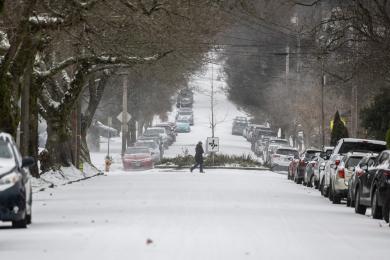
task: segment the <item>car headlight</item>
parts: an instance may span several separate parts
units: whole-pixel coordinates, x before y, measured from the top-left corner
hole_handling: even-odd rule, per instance
[[[0,185],[7,185],[12,184],[12,185],[16,183],[22,179],[22,175],[21,174],[16,172],[12,172],[12,173],[6,175],[1,178],[0,179]]]

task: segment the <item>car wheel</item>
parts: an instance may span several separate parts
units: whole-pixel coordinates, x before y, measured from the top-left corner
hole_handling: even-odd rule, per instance
[[[328,199],[331,201],[333,201],[333,191],[331,183],[330,182],[328,189],[328,196],[329,194]]]
[[[310,184],[311,182],[310,186],[314,188],[317,188],[317,184],[316,186],[315,181],[314,174],[311,178],[311,180]]]
[[[12,221],[12,227],[15,228],[26,228],[27,226],[27,214],[23,219],[16,221]]]
[[[378,189],[375,189],[372,196],[371,206],[372,210],[372,217],[375,219],[382,219],[382,207],[379,206],[378,201]]]
[[[383,207],[383,218],[388,224],[390,221],[390,199]]]
[[[348,192],[347,196],[346,205],[347,207],[351,207],[351,198],[349,192]]]
[[[367,207],[363,205],[360,205],[360,189],[358,188],[355,195],[355,213],[363,215],[367,212],[366,211]]]

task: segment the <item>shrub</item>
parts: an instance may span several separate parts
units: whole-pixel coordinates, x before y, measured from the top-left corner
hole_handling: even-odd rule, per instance
[[[349,137],[348,136],[348,131],[344,123],[341,119],[338,111],[337,111],[334,118],[333,128],[331,134],[331,145],[334,146],[335,146],[340,139]]]

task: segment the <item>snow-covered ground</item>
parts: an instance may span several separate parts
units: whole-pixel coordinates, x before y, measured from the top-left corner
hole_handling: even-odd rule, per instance
[[[206,260],[225,259],[366,259],[385,258],[390,254],[390,228],[381,221],[374,220],[367,216],[354,215],[353,210],[342,205],[333,205],[321,197],[317,191],[287,181],[286,176],[264,171],[208,170],[206,174],[192,173],[181,171],[150,170],[145,172],[123,172],[119,171],[70,185],[63,186],[35,194],[33,224],[26,230],[11,230],[3,226],[0,231],[0,259],[37,259],[41,260],[82,259],[165,259],[169,260],[198,259]]]

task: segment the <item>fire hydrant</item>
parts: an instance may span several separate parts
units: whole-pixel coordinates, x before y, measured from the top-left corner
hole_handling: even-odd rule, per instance
[[[111,157],[107,155],[105,158],[105,172],[109,172],[111,164],[112,164],[112,157]]]

